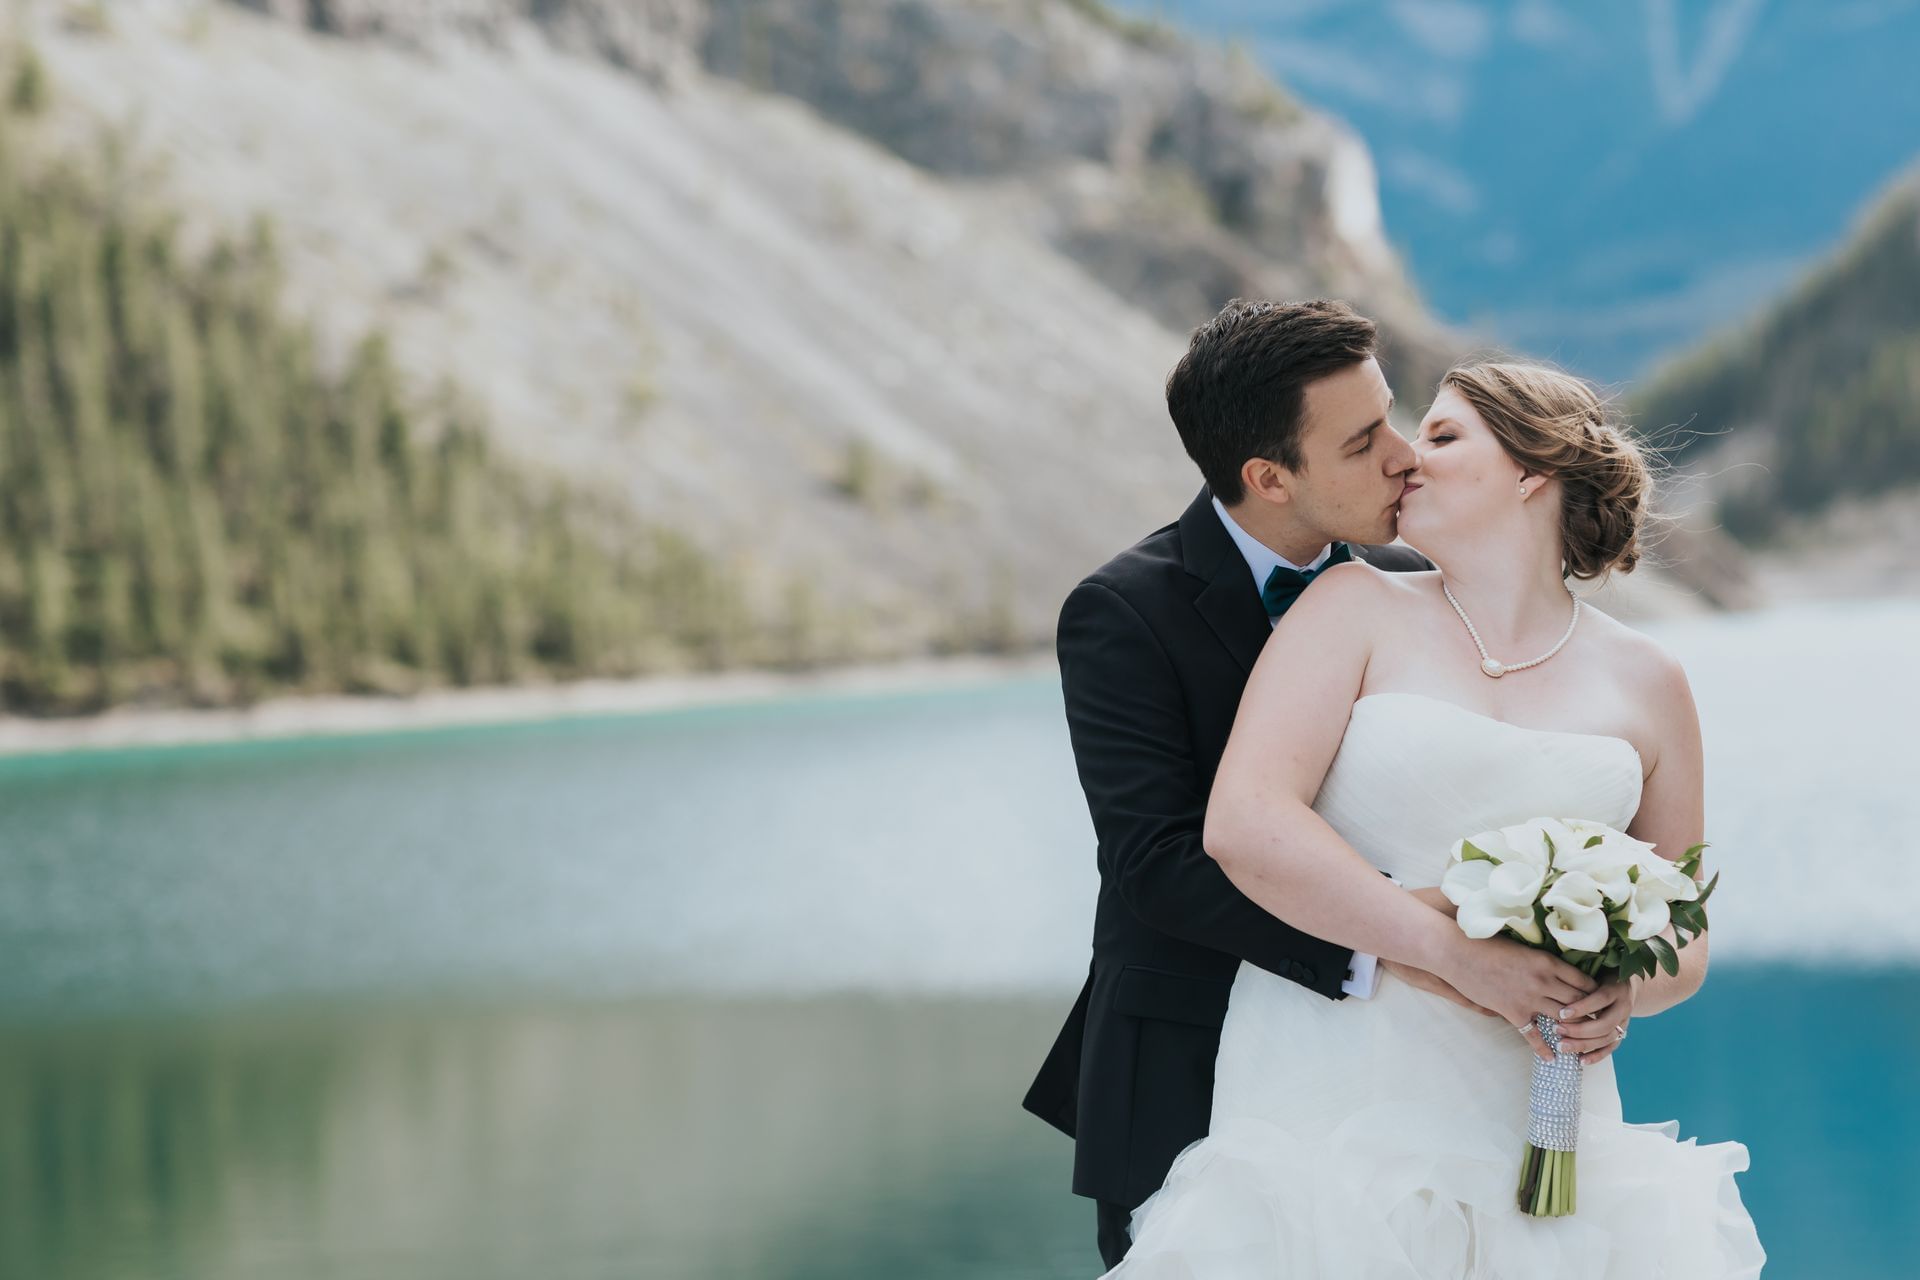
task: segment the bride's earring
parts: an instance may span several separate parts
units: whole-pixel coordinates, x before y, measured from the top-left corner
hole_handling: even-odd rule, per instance
[[[1518,482],[1518,488],[1520,500],[1524,502],[1530,497],[1524,479]]]

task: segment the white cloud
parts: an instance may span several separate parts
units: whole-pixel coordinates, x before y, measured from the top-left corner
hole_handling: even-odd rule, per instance
[[[1510,229],[1499,229],[1489,233],[1477,244],[1477,250],[1483,260],[1496,267],[1510,267],[1520,260],[1525,250],[1518,238]]]
[[[1457,216],[1469,216],[1480,208],[1480,192],[1468,177],[1459,170],[1425,153],[1397,147],[1383,158],[1383,169],[1394,184],[1413,187],[1435,207]]]
[[[1512,11],[1508,26],[1509,33],[1518,41],[1538,48],[1558,49],[1573,45],[1579,37],[1579,30],[1560,5],[1553,0],[1521,0]]]
[[[1665,118],[1672,124],[1685,124],[1714,95],[1748,40],[1765,0],[1722,0],[1706,18],[1698,49],[1690,64],[1682,67],[1674,0],[1645,0],[1648,26],[1649,56],[1656,99]]]
[[[1498,318],[1500,330],[1509,340],[1523,344],[1547,334],[1562,340],[1601,341],[1650,337],[1690,339],[1722,323],[1742,317],[1781,292],[1804,266],[1802,258],[1784,256],[1755,258],[1708,269],[1670,293],[1596,306],[1571,300],[1572,306],[1506,309]]]
[[[1264,64],[1285,83],[1308,90],[1319,89],[1333,105],[1344,99],[1388,108],[1402,115],[1430,119],[1445,125],[1457,125],[1464,114],[1470,89],[1464,77],[1446,72],[1410,73],[1384,59],[1378,61],[1364,60],[1333,46],[1288,38],[1270,38],[1259,43],[1258,52]]]
[[[1920,0],[1855,0],[1851,3],[1832,5],[1826,16],[1833,27],[1845,30],[1860,30],[1882,24],[1889,19],[1904,16],[1920,6]]]
[[[1391,9],[1392,15],[1403,31],[1430,54],[1459,61],[1471,59],[1483,53],[1489,41],[1492,25],[1491,15],[1478,5],[1459,0],[1394,0]]]

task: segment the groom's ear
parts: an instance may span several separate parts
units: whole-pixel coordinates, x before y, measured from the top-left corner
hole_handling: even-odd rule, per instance
[[[1294,474],[1282,465],[1270,459],[1255,457],[1244,462],[1240,472],[1247,497],[1259,496],[1270,502],[1282,504],[1290,501],[1295,479]]]

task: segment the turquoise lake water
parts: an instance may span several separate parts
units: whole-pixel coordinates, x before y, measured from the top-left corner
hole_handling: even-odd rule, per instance
[[[1025,679],[965,690],[369,737],[0,760],[0,1276],[69,1277],[1069,1277],[1095,1274],[1091,1205],[1067,1195],[1068,1144],[1016,1106],[1084,970],[1093,881],[1091,838],[1051,680]],[[1710,856],[1724,869],[1710,980],[1694,1002],[1640,1023],[1617,1063],[1630,1120],[1679,1119],[1682,1136],[1746,1142],[1754,1165],[1740,1180],[1777,1277],[1910,1277],[1920,1250],[1920,1107],[1907,1083],[1920,1039],[1919,851],[1903,802],[1914,796],[1920,604],[1878,604],[1701,620],[1657,629],[1688,664],[1708,731]]]

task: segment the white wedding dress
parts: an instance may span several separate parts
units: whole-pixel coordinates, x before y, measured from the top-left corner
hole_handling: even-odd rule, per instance
[[[1515,1204],[1534,1052],[1505,1020],[1472,1011],[1383,974],[1374,999],[1334,1001],[1244,962],[1234,982],[1218,1055],[1210,1134],[1181,1152],[1162,1187],[1135,1212],[1129,1256],[1110,1274],[1121,1280],[1469,1280],[1638,1280],[1758,1276],[1765,1256],[1733,1178],[1749,1164],[1744,1144],[1678,1142],[1678,1122],[1625,1123],[1612,1058],[1585,1069],[1578,1146],[1578,1209],[1562,1218],[1530,1218]],[[1439,883],[1454,839],[1539,816],[1589,818],[1625,829],[1639,805],[1642,761],[1624,738],[1518,727],[1423,694],[1383,693],[1361,697],[1313,808],[1358,851],[1411,889]]]

